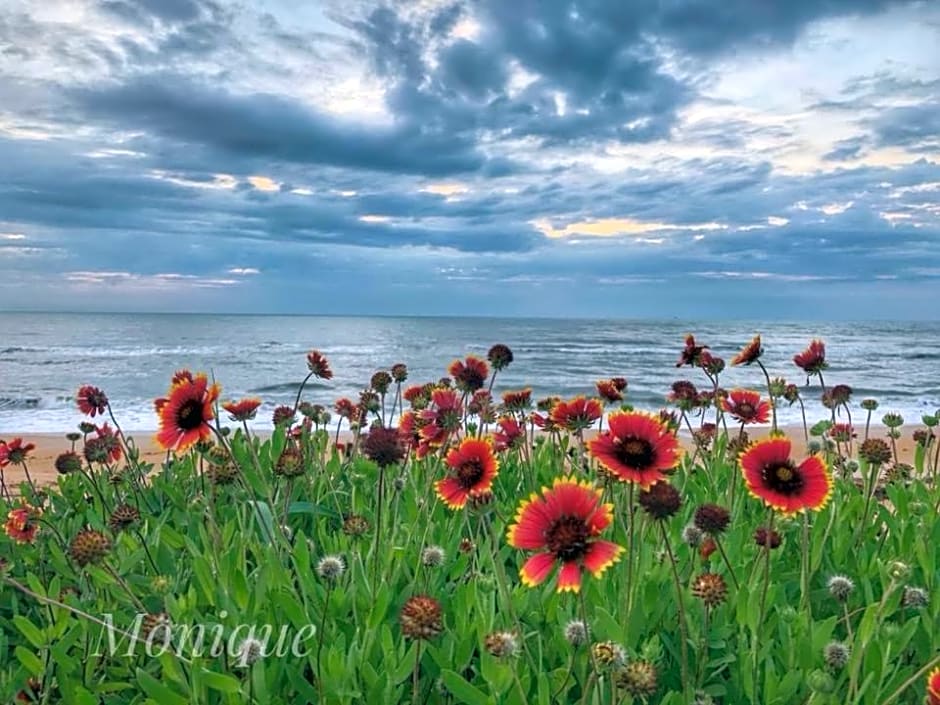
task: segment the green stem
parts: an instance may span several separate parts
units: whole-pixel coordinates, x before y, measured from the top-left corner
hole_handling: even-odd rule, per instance
[[[690,689],[690,682],[688,676],[688,643],[687,623],[684,605],[682,585],[679,576],[676,560],[669,540],[664,521],[660,520],[659,522],[663,540],[671,566],[677,594],[677,608],[680,628],[681,680],[684,692],[688,693]]]

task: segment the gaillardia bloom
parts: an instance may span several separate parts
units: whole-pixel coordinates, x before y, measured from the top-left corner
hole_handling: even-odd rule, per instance
[[[929,705],[940,705],[940,667],[937,667],[930,672],[927,679],[927,701]]]
[[[160,418],[160,428],[154,439],[163,449],[184,452],[201,440],[208,440],[211,436],[211,428],[209,423],[214,417],[214,405],[221,391],[220,386],[216,383],[209,385],[207,377],[203,372],[196,375],[176,375],[180,379],[171,386],[167,398],[157,400],[156,405]]]
[[[611,404],[619,402],[623,400],[622,388],[619,388],[617,382],[612,379],[607,379],[603,380],[598,380],[595,385],[598,395],[604,402]]]
[[[459,509],[464,507],[469,498],[478,496],[491,490],[493,481],[498,473],[499,464],[490,441],[473,438],[465,438],[457,448],[451,449],[446,458],[446,463],[450,471],[446,478],[437,482],[435,487],[440,498],[450,509]]]
[[[741,423],[746,424],[764,423],[768,421],[771,408],[769,402],[761,400],[760,393],[752,390],[734,389],[729,393],[729,397],[722,399],[721,403],[724,411],[728,413]]]
[[[11,539],[17,543],[32,544],[39,530],[38,520],[42,513],[43,509],[26,504],[11,510],[8,514],[8,519],[4,526],[4,530]]]
[[[678,440],[666,424],[657,417],[643,412],[621,412],[611,414],[608,420],[609,430],[593,439],[589,444],[590,454],[605,468],[622,481],[635,483],[644,489],[665,478],[663,471],[675,468],[681,456]]]
[[[677,368],[687,365],[694,366],[700,366],[702,352],[709,347],[706,345],[697,344],[693,334],[688,334],[685,339],[685,345],[676,364]]]
[[[564,428],[570,432],[578,432],[590,427],[603,416],[603,408],[599,400],[580,396],[567,401],[560,401],[553,406],[550,415],[550,419],[556,426]]]
[[[489,367],[485,361],[473,355],[468,355],[465,360],[455,360],[448,368],[448,372],[454,379],[456,387],[463,392],[472,393],[482,388],[489,374]]]
[[[601,503],[602,491],[585,482],[580,482],[573,478],[557,478],[551,488],[543,487],[541,496],[533,493],[529,499],[522,502],[517,511],[514,524],[510,525],[507,532],[508,543],[515,548],[538,551],[525,562],[520,571],[522,582],[531,588],[544,582],[557,563],[560,567],[557,584],[557,592],[580,590],[582,569],[586,569],[596,578],[617,561],[624,549],[615,543],[597,538],[613,521],[613,505]]]
[[[17,465],[21,465],[27,460],[28,456],[36,447],[34,443],[24,443],[22,438],[18,437],[8,442],[0,441],[0,468],[5,467],[10,464]]]
[[[307,355],[307,363],[310,373],[314,376],[320,379],[329,380],[333,378],[333,373],[330,367],[329,362],[325,355],[318,350],[311,350]]]
[[[763,353],[761,341],[761,336],[758,334],[747,344],[743,347],[739,353],[732,358],[731,363],[732,366],[742,365],[749,365],[758,360]]]
[[[763,501],[769,506],[786,514],[791,514],[803,510],[819,510],[826,504],[832,492],[833,482],[830,474],[823,460],[817,456],[811,456],[797,466],[790,458],[791,444],[790,439],[775,437],[756,442],[741,455],[740,463],[745,482],[752,495]]]
[[[229,401],[223,404],[222,408],[228,412],[232,421],[243,422],[255,418],[258,409],[262,403],[262,399],[255,397],[251,397],[235,401]]]
[[[814,339],[804,351],[794,356],[793,360],[796,365],[805,371],[808,375],[818,373],[827,368],[828,366],[825,359],[825,346],[824,342],[818,339]]]
[[[78,389],[76,396],[76,400],[79,410],[84,414],[93,417],[97,414],[104,414],[107,409],[109,403],[106,394],[100,389],[91,385],[84,385]]]

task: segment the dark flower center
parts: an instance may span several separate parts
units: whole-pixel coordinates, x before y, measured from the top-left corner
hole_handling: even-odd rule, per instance
[[[189,399],[180,406],[176,418],[177,424],[179,428],[185,431],[190,431],[198,428],[203,424],[202,409],[202,404],[199,400],[193,399]]]
[[[645,469],[653,465],[655,458],[655,453],[653,445],[646,439],[634,437],[628,437],[620,441],[616,448],[615,452],[617,459],[629,467],[641,470]]]
[[[589,528],[583,519],[571,516],[562,516],[551,525],[545,534],[546,545],[549,551],[553,553],[560,559],[567,562],[579,559],[586,553],[588,546],[587,540],[591,534]]]
[[[464,463],[457,469],[456,474],[457,479],[463,489],[469,489],[475,486],[482,478],[484,474],[484,469],[482,461],[478,459],[473,459]]]
[[[737,404],[736,411],[738,416],[745,418],[753,416],[755,412],[755,409],[753,405],[747,402]]]
[[[765,485],[773,491],[786,496],[793,496],[799,494],[805,484],[803,476],[791,462],[765,466],[762,472],[762,478]]]

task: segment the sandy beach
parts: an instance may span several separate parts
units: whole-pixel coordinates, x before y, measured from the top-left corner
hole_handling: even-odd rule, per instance
[[[55,481],[57,473],[54,467],[54,461],[58,455],[71,449],[72,445],[62,434],[11,434],[7,433],[2,440],[9,441],[20,436],[25,443],[31,443],[35,445],[28,462],[29,472],[37,484],[47,484]],[[142,460],[159,465],[166,459],[166,453],[157,446],[153,439],[153,432],[132,432],[127,435],[132,437],[141,452]],[[912,464],[915,444],[911,436],[916,426],[907,426],[902,429],[902,436],[897,442],[898,453],[901,461]],[[795,455],[799,455],[805,452],[804,432],[802,427],[789,426],[782,429],[793,443]],[[20,467],[10,466],[4,470],[7,484],[13,487],[26,479]],[[762,438],[769,433],[769,426],[748,430],[752,440]],[[886,428],[879,426],[872,426],[870,437],[885,438]],[[687,451],[693,447],[689,437],[687,433],[679,435]],[[77,447],[80,452],[81,446],[80,442]]]

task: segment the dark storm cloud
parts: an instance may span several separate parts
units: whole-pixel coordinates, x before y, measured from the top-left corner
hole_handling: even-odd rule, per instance
[[[475,171],[486,165],[486,159],[468,137],[463,139],[412,121],[390,127],[365,126],[343,122],[291,99],[269,94],[238,94],[177,75],[142,76],[122,84],[97,86],[74,90],[73,95],[84,113],[115,128],[143,129],[167,139],[222,151],[230,156],[311,164],[325,164],[354,168],[433,175],[443,175]]]

